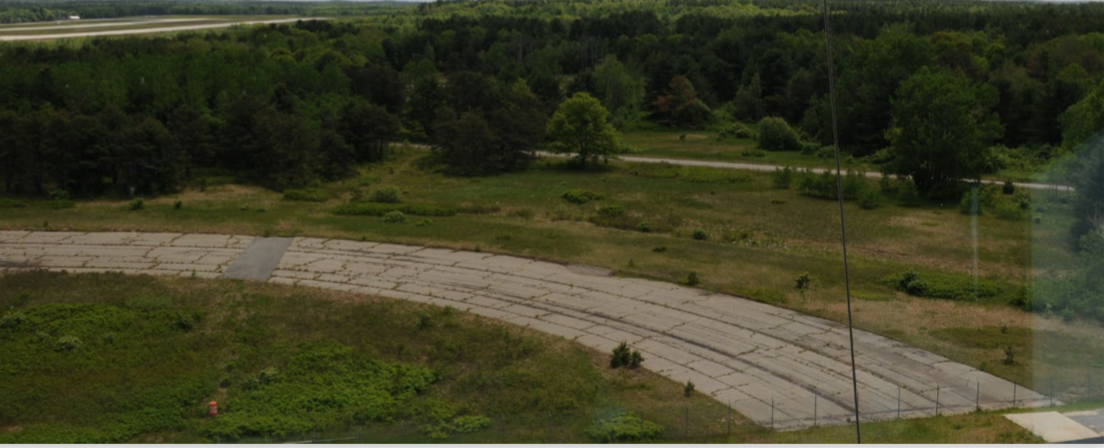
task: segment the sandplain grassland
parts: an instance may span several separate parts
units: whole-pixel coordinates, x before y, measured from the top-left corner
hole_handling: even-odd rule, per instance
[[[23,208],[0,208],[0,227],[5,229],[130,230],[329,237],[405,243],[485,251],[612,268],[617,274],[680,282],[696,272],[701,288],[730,293],[839,321],[846,322],[837,203],[808,197],[794,190],[773,188],[770,174],[615,162],[586,172],[567,170],[562,160],[540,161],[524,172],[478,178],[450,177],[425,167],[424,150],[396,149],[389,161],[363,168],[357,177],[317,186],[325,202],[288,201],[278,192],[211,180],[205,189],[192,188],[180,194],[147,200],[143,210],[130,211],[127,200],[78,201],[75,208],[54,210],[33,201]],[[1042,225],[1026,220],[1006,221],[987,214],[977,217],[977,280],[993,285],[999,292],[989,298],[949,300],[914,297],[893,289],[885,277],[911,270],[962,285],[973,285],[974,257],[973,218],[959,213],[957,204],[924,203],[906,208],[887,196],[882,207],[870,211],[846,202],[856,326],[932,351],[1030,387],[1041,374],[1071,384],[1084,381],[1087,370],[1104,368],[1104,344],[1097,326],[1028,313],[1008,304],[1024,297],[1033,260],[1053,260],[1052,266],[1074,263],[1065,225],[1072,219],[1067,206],[1039,192]],[[386,185],[402,190],[402,204],[454,207],[461,212],[447,217],[410,216],[405,223],[387,223],[378,217],[335,215],[332,209],[351,200],[356,190],[365,198]],[[611,205],[624,208],[620,223],[647,223],[648,232],[594,224]],[[602,194],[603,199],[575,205],[561,197],[572,188]],[[813,278],[809,290],[795,289],[795,278],[807,272]],[[1064,349],[1039,352],[1038,340],[1051,341]],[[990,335],[987,343],[976,344],[974,331]],[[1015,362],[1005,365],[1006,347],[1013,349]]]
[[[567,341],[454,310],[401,301],[306,288],[225,280],[37,272],[0,276],[0,308],[4,309],[0,343],[7,360],[0,368],[0,442],[160,442],[312,440],[317,437],[358,437],[365,442],[591,442],[587,432],[596,420],[623,413],[641,416],[664,427],[659,441],[846,442],[853,440],[850,428],[815,428],[783,434],[755,425],[735,413],[730,428],[726,406],[700,394],[684,397],[682,386],[644,370],[609,369],[607,356]],[[1038,440],[995,412],[865,425],[867,440],[885,442],[1029,442]],[[456,431],[456,421],[486,417],[490,424],[470,432]],[[403,393],[402,385],[414,383],[421,373],[433,377],[418,393]],[[217,419],[204,418],[208,400],[219,400],[221,413]]]

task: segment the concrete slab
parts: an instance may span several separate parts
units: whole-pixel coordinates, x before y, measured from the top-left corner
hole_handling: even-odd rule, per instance
[[[1100,437],[1101,435],[1068,417],[1057,412],[1043,412],[1041,413],[1011,414],[1004,415],[1010,420],[1022,426],[1049,443],[1058,443]]]
[[[242,279],[260,281],[267,281],[280,262],[283,255],[292,242],[292,238],[274,238],[255,238],[248,246],[222,274],[224,278]]]

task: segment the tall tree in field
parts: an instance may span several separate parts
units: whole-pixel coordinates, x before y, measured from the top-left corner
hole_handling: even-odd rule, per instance
[[[1002,127],[997,116],[992,110],[999,96],[992,86],[976,84],[967,78],[945,71],[933,71],[924,67],[914,75],[902,82],[892,103],[894,126],[887,133],[894,159],[891,168],[898,174],[911,176],[920,190],[927,191],[942,183],[978,178],[985,164],[985,152],[991,142],[1002,135]]]
[[[631,70],[613,56],[607,56],[594,70],[595,92],[606,108],[615,115],[620,113],[631,112],[638,107],[645,94],[644,78]]]
[[[560,105],[548,123],[547,135],[553,142],[553,150],[560,153],[574,153],[580,166],[584,168],[588,160],[611,155],[617,152],[619,146],[616,131],[608,120],[608,112],[597,99],[584,92],[578,92]]]

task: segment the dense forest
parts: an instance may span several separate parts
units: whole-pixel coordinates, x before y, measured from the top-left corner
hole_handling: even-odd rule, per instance
[[[152,195],[176,190],[202,172],[216,172],[279,189],[345,176],[354,164],[379,159],[387,142],[398,139],[437,143],[446,165],[459,174],[482,174],[522,167],[528,152],[545,143],[545,122],[564,99],[583,91],[600,100],[615,127],[721,128],[778,117],[794,128],[803,148],[831,143],[822,25],[815,1],[662,0],[587,1],[436,2],[369,17],[178,36],[83,40],[76,44],[6,44],[0,47],[0,119],[3,192],[20,195]],[[954,157],[952,166],[937,172],[908,171],[923,190],[1010,164],[1039,165],[1069,150],[1104,126],[1104,5],[1002,3],[833,1],[841,149],[858,157],[917,165],[913,152],[934,151],[925,157]],[[47,3],[48,8],[135,12],[126,8],[224,8],[224,12],[270,13],[268,3]],[[965,125],[952,141],[933,142],[914,118],[939,113]]]

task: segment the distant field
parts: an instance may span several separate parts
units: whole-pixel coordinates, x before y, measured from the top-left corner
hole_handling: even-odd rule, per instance
[[[161,16],[157,17],[113,19],[108,20],[48,22],[30,25],[22,24],[0,26],[0,41],[48,40],[85,37],[130,35],[220,28],[243,24],[280,23],[295,21],[301,18],[285,16],[197,16],[193,17],[181,16]]]

